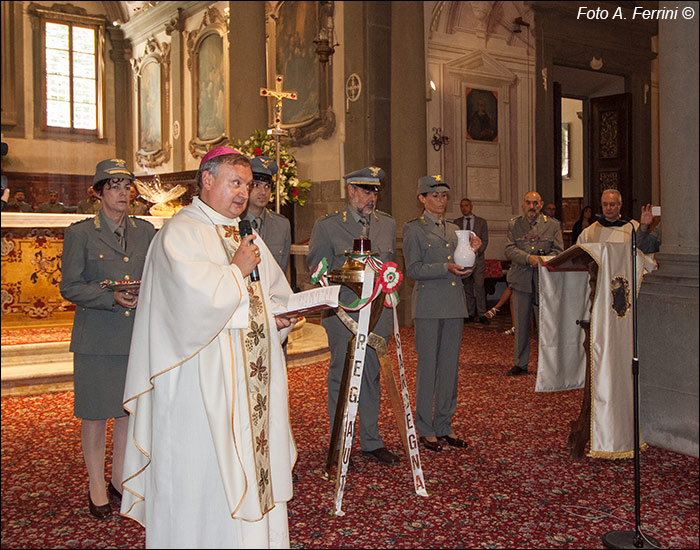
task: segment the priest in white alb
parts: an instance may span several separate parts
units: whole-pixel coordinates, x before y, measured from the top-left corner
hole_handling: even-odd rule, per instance
[[[286,368],[281,346],[294,321],[275,316],[292,291],[276,261],[257,234],[241,238],[238,218],[245,208],[252,177],[249,159],[229,147],[216,147],[203,157],[197,177],[201,195],[166,222],[153,241],[146,259],[132,341],[123,406],[131,414],[124,468],[121,513],[146,526],[146,548],[289,548],[287,503],[292,497],[292,469],[297,456],[289,419]],[[259,281],[250,275],[257,269]]]

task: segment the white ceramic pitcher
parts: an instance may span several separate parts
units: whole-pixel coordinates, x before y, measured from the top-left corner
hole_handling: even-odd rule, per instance
[[[454,253],[454,260],[456,264],[463,268],[468,269],[474,266],[476,259],[476,253],[472,248],[470,242],[471,236],[475,234],[470,230],[457,230],[456,233],[458,241],[457,247]]]

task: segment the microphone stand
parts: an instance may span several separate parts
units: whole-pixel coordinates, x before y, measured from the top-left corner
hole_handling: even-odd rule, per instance
[[[639,366],[637,346],[637,277],[636,258],[637,252],[635,228],[631,221],[627,221],[632,227],[631,241],[632,245],[632,271],[633,287],[632,296],[633,330],[633,358],[632,363],[633,385],[634,445],[634,478],[635,500],[635,530],[615,530],[605,533],[602,537],[602,542],[607,549],[644,549],[661,548],[660,543],[652,537],[641,532],[640,489],[640,453],[639,448],[640,444],[639,429],[639,407],[638,403],[639,393],[638,385],[639,373]]]

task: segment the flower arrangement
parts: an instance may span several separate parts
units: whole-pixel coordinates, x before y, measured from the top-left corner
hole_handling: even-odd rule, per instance
[[[280,157],[278,175],[280,179],[280,205],[291,203],[297,203],[302,207],[306,202],[306,195],[311,187],[311,180],[300,180],[297,175],[297,165],[296,160],[288,144],[280,144]],[[239,138],[236,144],[232,145],[250,158],[258,156],[266,156],[276,161],[276,149],[274,137],[261,130],[256,130],[243,144]],[[276,187],[273,180],[272,192],[270,202],[276,202]]]

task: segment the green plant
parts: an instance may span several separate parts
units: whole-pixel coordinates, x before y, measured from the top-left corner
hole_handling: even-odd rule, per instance
[[[302,206],[306,203],[306,196],[311,187],[311,180],[299,180],[296,160],[288,144],[280,144],[280,157],[278,170],[278,175],[280,183],[280,205],[291,203],[296,203]],[[266,156],[276,161],[276,147],[274,137],[261,130],[257,130],[243,143],[239,138],[231,146],[237,149],[251,158],[258,156]],[[276,202],[276,179],[273,179],[272,192],[270,202]]]

